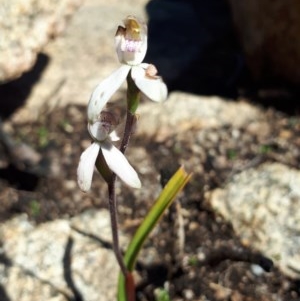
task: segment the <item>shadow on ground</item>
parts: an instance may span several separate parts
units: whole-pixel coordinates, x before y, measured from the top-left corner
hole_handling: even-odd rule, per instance
[[[0,108],[0,114],[2,119],[8,118],[16,110],[24,105],[31,91],[34,86],[38,81],[49,62],[49,57],[40,53],[34,66],[30,71],[25,73],[17,79],[4,84],[0,84],[0,93],[1,97]]]

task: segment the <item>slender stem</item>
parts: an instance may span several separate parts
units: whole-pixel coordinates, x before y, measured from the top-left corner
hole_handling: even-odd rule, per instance
[[[112,174],[108,183],[109,205],[110,216],[111,220],[111,224],[113,243],[113,247],[115,255],[121,270],[124,276],[125,277],[129,275],[129,272],[125,265],[122,253],[120,249],[119,243],[118,228],[117,211],[116,206],[116,198],[115,189],[116,175]],[[135,114],[131,113],[128,109],[127,114],[125,128],[124,133],[121,144],[120,149],[121,152],[124,153],[128,145],[133,129],[137,119]]]
[[[116,202],[115,185],[116,176],[114,175],[113,175],[111,180],[108,184],[109,202],[109,208],[111,221],[111,225],[113,241],[113,247],[115,255],[121,270],[124,276],[128,273],[128,271],[124,262],[123,258],[122,253],[119,246],[118,225],[117,216]]]
[[[126,280],[126,292],[128,301],[135,301],[135,288],[133,279],[131,274],[128,270],[125,264],[119,244],[118,228],[115,187],[116,175],[111,174],[108,182],[109,204],[109,208],[111,221],[111,225],[113,241],[113,247],[115,255],[121,270]],[[127,113],[126,122],[125,126],[124,133],[120,147],[120,151],[124,153],[127,147],[137,119],[135,112],[137,108],[139,103],[140,93],[138,89],[134,83],[130,74],[127,78],[128,85],[127,98]]]
[[[137,118],[135,114],[132,114],[128,109],[127,114],[125,127],[124,134],[120,147],[120,151],[123,153],[125,152],[127,147],[129,143],[130,138],[137,120]]]

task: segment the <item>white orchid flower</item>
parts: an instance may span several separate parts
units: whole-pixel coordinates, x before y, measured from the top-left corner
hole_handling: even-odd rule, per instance
[[[116,141],[120,139],[112,129],[115,125],[112,121],[112,114],[106,112],[102,112],[100,121],[97,121],[93,124],[88,126],[89,132],[94,141],[81,155],[77,171],[78,185],[82,191],[87,192],[91,187],[92,179],[94,171],[94,166],[100,150],[101,150],[108,167],[123,181],[128,185],[134,188],[141,188],[141,183],[137,174],[121,151],[118,150],[112,143],[112,141]]]
[[[130,16],[125,19],[124,23],[125,27],[119,26],[116,34],[115,41],[116,50],[119,60],[123,65],[104,80],[96,87],[91,96],[88,107],[88,119],[90,123],[94,123],[97,119],[101,111],[111,97],[122,84],[130,72],[133,80],[140,91],[149,99],[156,102],[163,102],[167,97],[167,87],[160,77],[156,75],[157,73],[155,66],[142,62],[145,56],[147,48],[147,29],[146,25],[133,16]]]
[[[116,136],[113,130],[115,126],[112,116],[103,110],[109,100],[126,79],[129,73],[138,89],[147,97],[156,102],[163,102],[167,97],[167,87],[160,77],[156,75],[157,73],[156,67],[150,64],[142,63],[147,50],[147,26],[142,22],[133,16],[129,16],[124,21],[125,27],[119,26],[115,37],[116,52],[122,65],[108,77],[101,82],[94,90],[89,101],[87,111],[89,132],[94,142],[82,153],[77,171],[78,181],[79,187],[85,192],[90,189],[93,175],[94,167],[100,151],[101,151],[108,167],[122,180],[131,187],[140,188],[141,184],[138,175],[122,153],[111,143],[116,140]]]
[[[116,33],[115,38],[115,46],[118,56],[120,63],[125,64],[132,65],[136,65],[140,64],[143,60],[146,54],[147,48],[147,27],[145,23],[133,16],[129,16],[123,21],[125,26],[126,27],[119,26]]]

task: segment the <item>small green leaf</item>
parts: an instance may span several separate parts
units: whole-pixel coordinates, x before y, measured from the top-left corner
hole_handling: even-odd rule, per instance
[[[168,291],[164,289],[160,288],[155,291],[155,301],[171,301]]]
[[[192,256],[188,258],[188,264],[191,266],[197,266],[198,262],[198,260],[196,256]]]
[[[237,157],[237,151],[233,149],[229,149],[227,152],[227,156],[229,160],[235,160]]]
[[[33,216],[36,217],[40,214],[40,210],[41,208],[40,203],[36,200],[31,200],[29,204],[30,208],[30,211]]]
[[[129,245],[125,254],[124,260],[127,268],[131,273],[135,266],[136,261],[143,244],[166,210],[172,203],[175,199],[175,198],[184,187],[187,183],[191,177],[191,174],[187,174],[181,166],[168,182],[160,194],[158,198],[141,224],[137,230]],[[126,295],[124,282],[124,278],[121,273],[119,277],[118,294],[118,301],[126,301]]]
[[[46,147],[48,145],[49,141],[49,133],[47,128],[43,126],[39,128],[38,131],[39,146],[42,147]]]
[[[272,151],[272,147],[269,145],[261,145],[259,149],[259,152],[262,154],[267,154],[271,152]]]

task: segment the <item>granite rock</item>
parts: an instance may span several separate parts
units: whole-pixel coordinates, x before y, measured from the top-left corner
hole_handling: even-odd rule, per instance
[[[279,268],[286,274],[292,277],[300,278],[300,215],[298,210],[300,202],[300,175],[299,171],[278,163],[266,163],[258,168],[248,169],[234,176],[224,188],[213,191],[210,200],[212,207],[227,220],[232,223],[234,230],[240,237],[244,243],[263,253],[266,256],[272,259]]]
[[[235,127],[239,127],[264,118],[262,112],[258,107],[252,106],[248,103],[241,101],[235,102],[216,96],[206,97],[208,96],[200,96],[187,93],[175,92],[170,94],[168,99],[165,103],[157,104],[149,101],[144,103],[139,109],[139,113],[141,117],[138,124],[138,131],[141,135],[146,134],[154,137],[157,136],[157,140],[161,140],[164,135],[166,128],[169,136],[187,131],[189,129],[217,128],[226,125],[230,125]]]
[[[20,215],[0,226],[0,235],[2,243],[1,249],[0,284],[4,289],[8,299],[12,301],[26,301],[51,300],[55,301],[76,300],[102,301],[115,300],[117,280],[119,269],[112,250],[108,247],[111,243],[110,219],[107,211],[88,211],[70,220],[57,220],[36,226],[28,220],[27,215]],[[123,246],[128,240],[121,233],[121,242]]]
[[[5,0],[1,2],[0,13],[0,83],[9,81],[18,77],[24,72],[28,71],[35,63],[38,54],[47,43],[65,30],[68,20],[80,5],[83,0],[62,0],[64,1],[52,0],[41,1],[35,0]]]
[[[122,20],[127,16],[132,14],[146,20],[144,8],[147,0],[141,0],[123,1],[113,0],[108,2],[104,0],[90,0],[84,2],[80,8],[72,18],[64,33],[44,48],[43,54],[49,59],[44,69],[39,71],[39,77],[38,84],[34,85],[30,93],[26,99],[26,104],[19,109],[12,118],[16,121],[22,122],[36,119],[42,111],[46,108],[50,111],[57,106],[65,106],[71,103],[86,105],[88,101],[92,91],[97,84],[119,67],[119,63],[114,46],[114,38],[117,27],[122,24]],[[123,97],[123,93],[117,93],[115,98]]]

